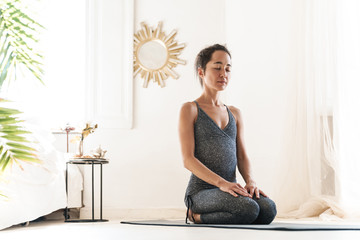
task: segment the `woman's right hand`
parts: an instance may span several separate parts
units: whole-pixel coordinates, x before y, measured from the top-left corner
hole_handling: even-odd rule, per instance
[[[238,183],[236,183],[225,181],[224,182],[220,184],[219,189],[224,192],[226,192],[230,194],[235,197],[238,197],[238,194],[246,197],[250,197],[251,199],[251,196],[244,187],[243,187]]]

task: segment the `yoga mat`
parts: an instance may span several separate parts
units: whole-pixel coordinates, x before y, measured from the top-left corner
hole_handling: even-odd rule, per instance
[[[143,220],[141,221],[122,221],[119,223],[124,224],[138,225],[159,226],[184,227],[200,227],[217,228],[240,229],[265,230],[271,230],[294,231],[329,231],[360,230],[360,225],[353,225],[331,224],[305,223],[294,223],[278,222],[274,222],[269,225],[236,225],[228,224],[230,225],[210,224],[187,224],[182,220]]]

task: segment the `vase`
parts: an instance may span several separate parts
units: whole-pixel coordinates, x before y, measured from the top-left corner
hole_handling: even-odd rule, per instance
[[[83,140],[81,140],[79,141],[78,154],[80,157],[83,156]]]

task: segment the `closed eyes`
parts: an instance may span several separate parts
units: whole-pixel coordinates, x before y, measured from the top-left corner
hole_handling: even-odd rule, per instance
[[[213,69],[220,71],[222,68],[220,67],[217,67]],[[225,71],[227,72],[231,72],[231,69],[230,68],[226,68]]]

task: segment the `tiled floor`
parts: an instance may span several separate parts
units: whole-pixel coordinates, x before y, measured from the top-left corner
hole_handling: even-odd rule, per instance
[[[35,222],[26,227],[16,226],[0,231],[0,240],[11,239],[22,239],[30,240],[35,239],[39,240],[46,239],[58,239],[69,240],[74,239],[83,240],[100,239],[143,240],[152,239],[160,240],[164,239],[175,240],[179,239],[200,240],[208,240],[217,239],[221,240],[234,239],[247,239],[256,240],[254,239],[271,240],[287,239],[294,240],[302,239],[309,240],[314,239],[318,240],[353,239],[360,239],[360,231],[299,231],[295,232],[287,231],[244,230],[236,229],[191,228],[183,227],[168,227],[146,226],[125,225],[120,223],[121,220],[113,220],[103,223],[65,223],[62,221],[54,220],[52,221]]]

